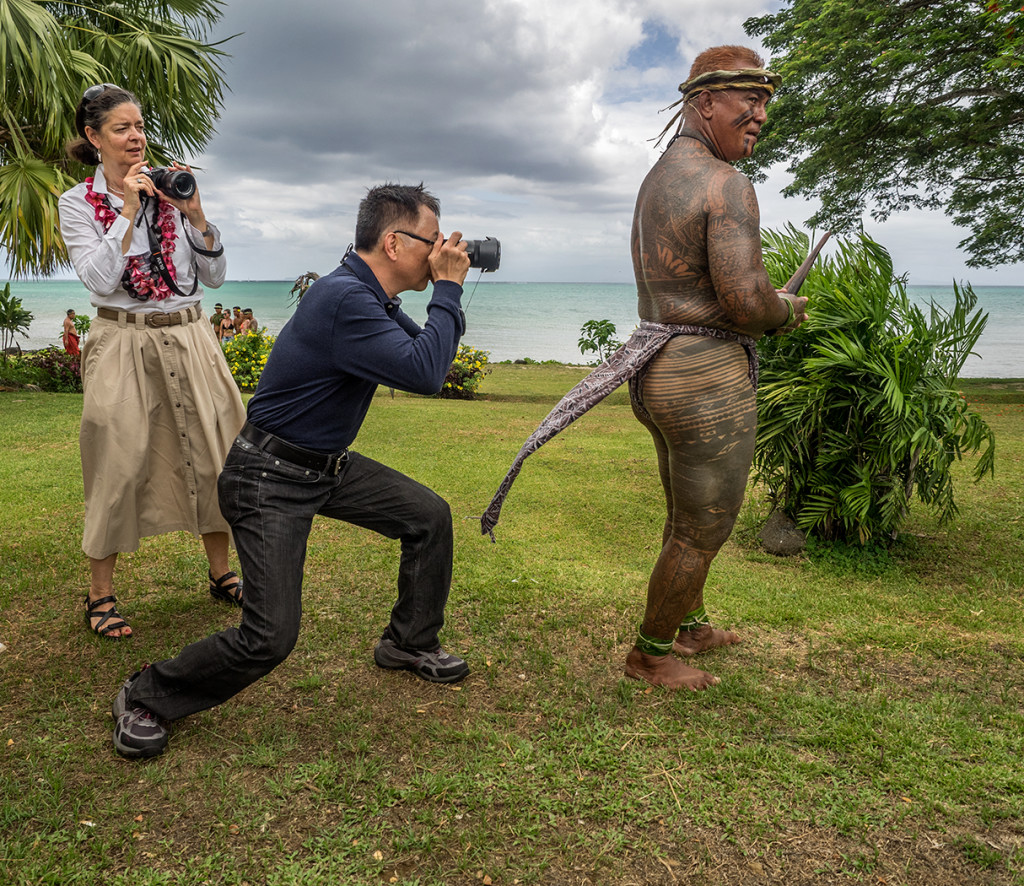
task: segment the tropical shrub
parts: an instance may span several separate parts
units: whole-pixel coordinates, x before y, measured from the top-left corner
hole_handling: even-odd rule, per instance
[[[40,373],[33,367],[23,365],[22,360],[23,355],[15,355],[0,361],[0,390],[19,389],[27,385],[39,385],[40,379]]]
[[[61,348],[50,347],[42,350],[23,354],[9,361],[4,371],[0,371],[0,380],[15,387],[34,385],[47,392],[64,393],[82,393],[82,385],[79,358],[69,354]]]
[[[761,380],[758,398],[758,432],[754,461],[755,479],[765,485],[772,501],[809,533],[822,539],[865,543],[894,539],[907,517],[913,496],[936,509],[944,522],[957,513],[950,467],[966,453],[981,453],[973,472],[976,481],[994,470],[995,436],[957,390],[957,376],[985,326],[988,316],[975,311],[976,297],[969,285],[954,285],[955,306],[949,313],[933,303],[927,313],[909,301],[905,276],[895,277],[890,256],[882,246],[864,235],[839,242],[834,257],[820,257],[799,294],[809,296],[808,319],[794,334],[760,341]],[[765,263],[771,278],[782,285],[808,252],[810,238],[790,227],[783,233],[764,233]]]
[[[449,399],[474,399],[483,377],[491,371],[488,365],[489,352],[478,350],[466,345],[460,345],[438,397]]]
[[[602,320],[587,320],[581,328],[578,346],[581,354],[585,355],[590,352],[597,352],[597,359],[590,365],[599,365],[612,353],[620,347],[622,343],[615,338],[616,326],[610,320],[604,319]]]
[[[77,314],[73,320],[73,324],[76,331],[79,335],[83,343],[91,327],[91,319],[88,315],[82,314]]]
[[[241,390],[254,390],[258,383],[276,338],[267,334],[265,327],[256,332],[252,332],[245,335],[237,335],[231,339],[222,343],[222,349],[233,377]]]

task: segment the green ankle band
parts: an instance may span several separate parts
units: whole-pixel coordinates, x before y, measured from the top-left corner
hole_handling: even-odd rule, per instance
[[[636,647],[643,653],[654,656],[664,656],[671,652],[673,645],[673,640],[664,640],[648,636],[641,629],[637,634]]]
[[[688,614],[683,620],[679,630],[691,631],[710,624],[710,620],[706,612],[703,603],[698,609]]]

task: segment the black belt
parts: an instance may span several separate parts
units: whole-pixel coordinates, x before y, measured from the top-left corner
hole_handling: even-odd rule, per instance
[[[322,453],[295,446],[270,433],[264,431],[246,421],[239,435],[258,448],[300,466],[320,472],[337,475],[342,465],[348,458],[348,449],[329,454]]]

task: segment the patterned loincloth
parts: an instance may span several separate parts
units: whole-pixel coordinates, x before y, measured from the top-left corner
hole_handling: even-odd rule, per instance
[[[521,469],[525,459],[620,386],[635,376],[652,359],[668,340],[677,335],[694,335],[738,342],[745,348],[748,358],[748,374],[755,391],[758,383],[758,364],[755,339],[738,333],[703,326],[663,324],[643,320],[626,343],[570,390],[551,411],[523,445],[489,505],[480,518],[482,532],[495,540],[493,529],[497,524],[503,503]]]

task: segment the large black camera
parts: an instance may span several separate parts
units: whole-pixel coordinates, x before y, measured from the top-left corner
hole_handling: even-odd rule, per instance
[[[185,200],[191,197],[196,191],[196,181],[193,175],[185,170],[166,167],[159,167],[147,170],[143,173],[151,179],[156,187],[166,195],[179,200]]]
[[[465,240],[467,247],[466,252],[470,259],[470,268],[478,268],[485,272],[492,272],[497,270],[500,264],[500,241],[494,238],[488,237],[483,240]]]

